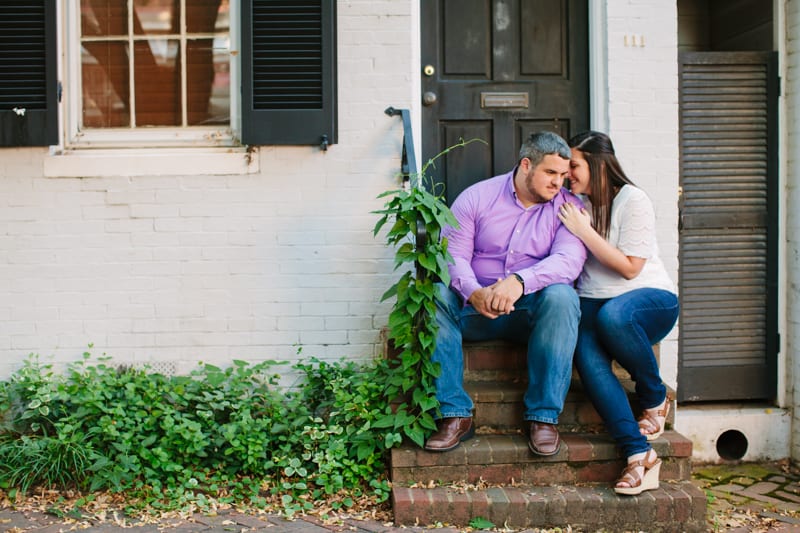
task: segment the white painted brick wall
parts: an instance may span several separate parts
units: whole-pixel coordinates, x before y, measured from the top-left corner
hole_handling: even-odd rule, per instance
[[[793,428],[800,428],[800,381],[800,297],[800,218],[797,210],[800,205],[800,133],[797,128],[800,123],[800,3],[787,1],[785,5],[786,33],[785,96],[786,108],[786,115],[784,123],[787,127],[787,146],[785,150],[786,158],[786,226],[785,236],[786,255],[786,284],[788,288],[786,298],[786,326],[787,330],[786,353],[789,381],[789,403],[792,408]],[[791,445],[791,457],[795,460],[800,460],[800,434],[796,429],[792,432]]]
[[[380,329],[386,324],[390,306],[378,299],[394,281],[393,254],[371,231],[378,217],[370,212],[383,206],[379,193],[397,187],[402,134],[401,120],[384,115],[386,106],[409,107],[414,93],[411,81],[417,59],[412,57],[411,2],[398,1],[350,0],[338,3],[339,65],[339,142],[324,153],[314,147],[262,147],[257,154],[261,172],[250,176],[155,176],[76,178],[43,178],[46,154],[43,149],[3,149],[0,161],[0,379],[10,375],[30,352],[56,363],[77,360],[90,342],[96,355],[105,353],[120,362],[153,363],[164,369],[188,373],[200,360],[226,366],[233,358],[295,360],[302,345],[302,356],[368,358],[379,352]]]
[[[633,181],[647,192],[653,202],[656,213],[658,238],[662,258],[677,287],[678,269],[678,241],[679,129],[677,52],[677,6],[675,1],[653,0],[607,1],[609,133],[614,143],[617,154],[626,172]],[[661,362],[662,378],[674,388],[677,381],[677,343],[678,327],[661,344]]]

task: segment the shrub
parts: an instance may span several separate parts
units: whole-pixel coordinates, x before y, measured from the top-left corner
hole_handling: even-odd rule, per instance
[[[327,363],[316,360],[296,365],[305,381],[295,390],[284,391],[277,386],[277,374],[270,373],[276,361],[252,365],[238,360],[225,370],[205,363],[189,376],[166,376],[143,369],[114,368],[102,362],[90,364],[88,352],[81,362],[70,365],[65,373],[58,375],[32,355],[18,373],[0,384],[0,407],[4,416],[0,432],[0,486],[25,491],[34,486],[124,492],[146,507],[157,509],[183,509],[225,503],[264,507],[276,505],[287,515],[310,509],[317,500],[334,499],[333,508],[352,505],[354,498],[367,497],[378,503],[388,498],[388,483],[385,478],[385,452],[394,442],[372,424],[390,411],[376,377],[386,371],[381,362],[359,365],[352,362]]]

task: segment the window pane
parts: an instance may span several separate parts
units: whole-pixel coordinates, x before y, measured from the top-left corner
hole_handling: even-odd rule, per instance
[[[82,69],[83,107],[82,119],[84,127],[122,127],[130,125],[130,115],[128,107],[129,83],[127,44],[121,42],[85,42],[82,51]]]
[[[187,32],[192,33],[202,33],[225,32],[229,31],[229,5],[228,0],[186,0],[186,18]]]
[[[128,21],[127,0],[81,0],[81,30],[82,36],[123,36],[128,34]]]
[[[180,57],[179,52],[180,40],[171,39],[153,39],[146,41],[137,41],[134,56],[136,126],[175,126],[181,124],[180,75]]]
[[[155,35],[174,34],[179,33],[180,8],[179,4],[179,0],[134,0],[133,4],[134,8],[134,35]]]
[[[81,27],[83,102],[81,127],[95,128],[164,126],[169,127],[226,125],[230,123],[230,0],[79,0],[81,11]]]
[[[230,96],[229,85],[229,55],[227,47],[227,41],[221,43],[215,48],[214,44],[216,40],[208,39],[199,39],[187,41],[187,87],[188,125],[199,125],[224,124],[229,123]]]

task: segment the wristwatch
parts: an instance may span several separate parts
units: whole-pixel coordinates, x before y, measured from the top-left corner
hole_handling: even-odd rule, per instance
[[[525,290],[525,285],[524,280],[521,275],[520,275],[517,273],[513,273],[513,275],[522,286],[523,290],[523,294]]]

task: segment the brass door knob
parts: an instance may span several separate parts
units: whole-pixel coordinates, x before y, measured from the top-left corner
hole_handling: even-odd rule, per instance
[[[431,64],[427,65],[423,68],[423,73],[427,76],[431,76],[435,73],[435,69]]]

